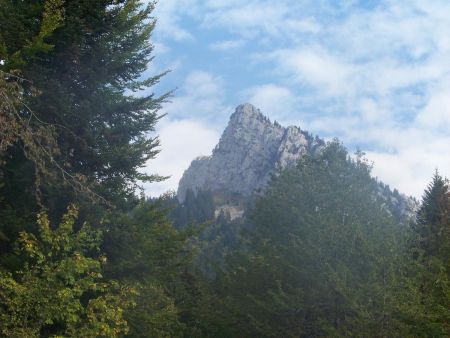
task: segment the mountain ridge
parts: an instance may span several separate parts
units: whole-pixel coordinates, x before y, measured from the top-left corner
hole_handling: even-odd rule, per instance
[[[192,161],[191,165],[184,173],[179,183],[177,194],[180,202],[184,201],[188,188],[195,192],[199,189],[213,191],[224,191],[249,196],[255,191],[265,186],[273,173],[295,164],[302,155],[316,151],[326,143],[317,137],[313,138],[310,134],[295,126],[283,127],[275,121],[273,123],[253,105],[247,103],[239,105],[231,116],[229,122],[211,156],[198,157]]]
[[[210,156],[201,156],[194,159],[180,180],[177,193],[178,200],[182,205],[189,189],[196,195],[198,191],[207,191],[214,196],[216,218],[219,213],[228,213],[232,220],[236,214],[240,218],[246,210],[244,206],[256,192],[262,191],[269,181],[272,175],[276,174],[289,167],[293,167],[304,154],[317,155],[326,145],[325,141],[296,126],[283,127],[276,121],[272,122],[253,105],[248,103],[239,105],[231,116],[228,124],[215,148]],[[389,186],[376,179],[377,185],[377,195],[383,197],[386,207],[399,217],[409,219],[413,216],[418,204],[416,200],[401,194],[396,190],[391,190]]]

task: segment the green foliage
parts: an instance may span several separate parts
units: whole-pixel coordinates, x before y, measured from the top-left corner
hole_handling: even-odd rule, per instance
[[[63,24],[64,17],[63,0],[48,0],[34,3],[33,5],[27,3],[8,0],[0,0],[0,59],[6,62],[4,69],[9,70],[14,70],[22,67],[32,60],[36,58],[38,54],[51,51],[54,46],[45,41],[54,33],[54,31]]]
[[[181,232],[175,229],[167,218],[166,211],[157,204],[140,203],[132,212],[125,214],[111,213],[110,217],[104,219],[104,226],[106,230],[103,248],[109,258],[108,274],[116,278],[122,278],[139,281],[167,281],[174,277],[191,257],[186,245],[190,236],[190,232]]]
[[[350,160],[345,149],[338,142],[331,142],[318,157],[304,156],[295,169],[288,170],[273,179],[264,196],[258,201],[252,217],[253,229],[244,239],[243,244],[247,243],[247,252],[230,258],[232,270],[223,277],[222,294],[225,298],[225,311],[234,314],[223,329],[231,336],[335,337],[340,336],[371,337],[388,337],[399,336],[400,324],[393,318],[394,306],[395,264],[402,238],[390,212],[383,205],[383,201],[378,194],[378,183],[370,177],[370,168],[362,158]]]
[[[0,154],[0,226],[1,240],[0,259],[14,270],[18,264],[10,260],[13,244],[22,230],[32,231],[30,221],[43,205],[49,212],[49,218],[54,221],[60,218],[68,204],[75,201],[80,208],[81,217],[97,224],[107,206],[129,211],[137,203],[136,190],[138,182],[156,180],[158,176],[141,174],[138,169],[157,153],[158,140],[149,136],[159,118],[158,110],[168,95],[156,96],[150,89],[163,75],[142,77],[152,59],[152,46],[149,40],[155,23],[152,13],[154,4],[134,0],[118,1],[72,1],[50,0],[26,1],[0,0],[0,59],[7,61],[0,72]]]
[[[73,231],[79,213],[74,206],[70,206],[58,227],[53,230],[45,213],[40,213],[38,219],[39,235],[22,232],[19,239],[20,251],[25,263],[23,269],[14,273],[2,272],[0,279],[0,299],[2,305],[0,309],[1,333],[6,337],[71,336],[94,337],[116,337],[127,331],[127,324],[123,317],[124,310],[130,305],[129,299],[132,291],[113,281],[106,281],[102,275],[102,263],[107,259],[98,252],[102,234],[83,223],[78,231]]]
[[[169,296],[164,288],[155,284],[148,282],[133,284],[138,291],[136,306],[126,313],[126,318],[130,328],[128,337],[183,337],[184,326],[180,321],[180,311],[177,307],[173,298]]]
[[[448,261],[450,257],[450,193],[448,180],[444,179],[436,172],[432,180],[424,194],[422,204],[417,215],[417,222],[415,229],[417,236],[418,245],[425,256],[435,256]]]
[[[129,324],[129,336],[142,337],[180,336],[187,330],[194,333],[193,316],[199,285],[197,276],[188,270],[192,254],[186,245],[191,232],[179,232],[172,227],[160,206],[137,205],[136,189],[138,182],[158,180],[160,176],[140,174],[139,169],[157,153],[158,140],[149,136],[159,118],[158,110],[168,95],[157,96],[149,90],[165,74],[142,76],[152,59],[152,46],[149,40],[155,24],[152,14],[154,3],[134,0],[81,1],[41,0],[29,2],[25,1],[0,0],[0,59],[6,62],[0,71],[0,224],[1,314],[3,334],[7,336],[116,336],[124,334]],[[75,211],[71,208],[57,230],[52,230],[48,224],[63,215],[66,204],[75,200],[80,208],[80,220],[75,223]],[[42,215],[37,228],[30,220],[43,205],[49,213]],[[97,251],[100,246],[108,255],[108,261],[101,264]],[[105,236],[82,224],[88,218]],[[23,249],[20,254],[13,253],[15,242]],[[108,209],[97,203],[100,199],[107,202]]]
[[[140,174],[139,169],[158,152],[158,139],[149,136],[160,117],[158,111],[169,94],[156,95],[150,91],[164,74],[148,76],[153,47],[149,40],[154,29],[153,2],[134,0],[44,0],[28,1],[0,0],[0,59],[6,63],[0,66],[0,337],[124,337],[243,337],[281,336],[286,337],[449,337],[450,327],[450,197],[448,181],[436,174],[425,195],[415,224],[409,228],[403,225],[402,207],[395,210],[398,193],[385,194],[391,190],[370,177],[371,168],[360,153],[352,160],[339,142],[331,142],[316,156],[305,155],[297,166],[274,177],[264,196],[260,197],[249,219],[229,220],[223,212],[216,220],[214,200],[234,197],[189,191],[181,206],[173,195],[151,203],[140,202],[136,195],[139,182],[160,180],[161,176]],[[64,214],[58,227],[49,225]],[[175,227],[166,216],[170,208]],[[65,208],[75,200],[81,211],[74,207]],[[84,221],[97,225],[94,230]],[[43,205],[47,213],[38,213]]]
[[[182,228],[190,224],[201,224],[205,222],[210,221],[214,218],[214,212],[215,208],[212,194],[207,191],[199,191],[195,193],[190,189],[188,189],[183,203],[178,203],[177,196],[172,196],[173,202],[175,206],[171,212],[170,215],[175,227]]]
[[[81,209],[89,208],[86,198],[107,201],[115,206],[129,209],[136,203],[135,192],[138,182],[158,180],[159,176],[142,174],[138,170],[157,153],[158,140],[149,136],[159,118],[158,111],[168,95],[157,96],[151,92],[151,87],[158,82],[162,75],[142,77],[142,73],[148,70],[153,48],[149,40],[154,27],[155,21],[151,14],[155,4],[134,0],[118,1],[67,1],[55,0],[24,2],[0,0],[0,39],[2,45],[0,58],[6,60],[5,70],[15,69],[26,80],[21,87],[21,99],[28,109],[17,109],[19,117],[26,120],[32,126],[45,126],[53,129],[59,152],[51,154],[51,163],[58,168],[58,177],[41,180],[41,202],[56,214],[49,217],[57,219],[63,212],[66,204],[76,200]],[[3,165],[15,172],[6,178],[15,188],[14,194],[5,186],[2,192],[6,203],[11,205],[10,194],[21,200],[31,187],[20,183],[20,177],[34,177],[33,167],[24,163],[31,159],[20,155],[20,143],[8,150]],[[38,206],[29,206],[36,211]]]
[[[193,272],[188,271],[193,254],[188,246],[188,242],[192,235],[189,231],[177,231],[168,220],[167,213],[159,202],[151,204],[143,202],[136,207],[132,212],[119,215],[115,213],[103,221],[106,230],[103,248],[110,260],[106,270],[108,278],[118,279],[138,290],[140,295],[136,298],[136,306],[125,314],[130,324],[130,337],[172,337],[181,336],[191,325],[192,312],[195,308],[196,300],[193,296],[198,285]]]
[[[142,73],[147,70],[151,58],[152,46],[149,39],[154,27],[154,20],[151,16],[153,4],[143,5],[141,1],[130,0],[118,2],[112,1],[68,1],[63,4],[64,22],[47,41],[55,47],[51,51],[41,56],[39,60],[24,67],[24,76],[32,81],[41,94],[30,102],[31,107],[41,119],[56,126],[60,141],[61,155],[58,159],[65,167],[68,172],[83,175],[87,183],[96,184],[98,192],[117,204],[125,203],[125,198],[133,199],[137,181],[158,179],[138,172],[140,168],[157,153],[158,140],[148,136],[158,119],[158,111],[166,96],[158,97],[148,91],[163,75],[142,78]]]
[[[404,270],[402,299],[400,299],[402,319],[409,325],[411,334],[415,337],[447,337],[450,333],[450,194],[448,181],[442,177],[436,172],[423,197],[422,204],[417,214],[417,221],[411,229],[410,254],[409,261]]]
[[[35,88],[30,86],[31,82],[22,78],[20,68],[34,59],[37,54],[48,52],[54,47],[45,42],[63,22],[62,0],[49,0],[33,4],[7,0],[0,0],[0,59],[4,65],[0,66],[0,178],[7,176],[10,165],[15,166],[18,158],[22,157],[22,161],[30,161],[34,163],[34,176],[35,181],[30,183],[39,186],[41,176],[50,174],[50,164],[58,153],[53,127],[38,119],[26,103],[26,99],[36,95]],[[24,156],[17,156],[18,144]],[[8,200],[8,196],[0,196],[0,200]],[[16,191],[22,185],[17,181]],[[12,207],[8,204],[1,209]],[[13,160],[7,161],[13,156]],[[2,217],[8,217],[4,213]]]

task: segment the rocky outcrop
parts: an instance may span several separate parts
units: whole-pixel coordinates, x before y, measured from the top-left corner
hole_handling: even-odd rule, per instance
[[[184,201],[188,189],[195,191],[202,190],[228,192],[232,194],[239,194],[243,196],[249,196],[256,190],[264,187],[273,173],[295,164],[302,155],[309,152],[315,152],[325,143],[321,140],[313,137],[306,132],[297,127],[291,126],[287,128],[280,126],[277,122],[273,123],[256,108],[250,104],[244,104],[237,107],[211,156],[198,158],[193,161],[180,180],[177,194],[180,201]]]
[[[219,217],[222,212],[223,216],[231,221],[243,217],[244,213],[244,208],[238,206],[232,205],[224,205],[217,207],[215,210],[214,215],[216,219]]]

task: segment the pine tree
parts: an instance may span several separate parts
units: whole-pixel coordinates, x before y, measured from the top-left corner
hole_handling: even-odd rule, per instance
[[[448,181],[436,172],[424,193],[421,206],[417,213],[417,220],[412,229],[410,259],[408,263],[403,281],[405,293],[402,300],[401,313],[404,320],[409,326],[411,334],[416,337],[448,337],[450,333],[450,194]]]
[[[49,52],[54,47],[44,41],[62,24],[61,0],[48,0],[44,2],[39,12],[37,7],[33,6],[35,14],[39,13],[39,20],[27,15],[30,3],[1,0],[0,7],[0,164],[0,265],[17,265],[11,249],[15,238],[20,230],[30,230],[30,225],[33,224],[37,196],[35,186],[39,185],[40,178],[45,175],[49,177],[53,172],[53,158],[59,153],[53,127],[44,123],[36,117],[25,102],[27,98],[38,94],[33,90],[27,92],[24,88],[33,89],[29,81],[23,78],[21,72],[16,68],[25,65],[25,58],[33,59],[36,54]],[[21,172],[27,172],[28,176],[20,176]]]
[[[0,167],[0,269],[5,270],[2,281],[2,323],[9,332],[24,332],[22,336],[61,334],[72,336],[113,336],[125,330],[128,320],[131,336],[178,336],[184,327],[180,318],[188,317],[189,310],[186,298],[192,297],[183,281],[190,274],[187,270],[190,255],[185,248],[188,234],[177,232],[167,220],[163,208],[139,206],[136,194],[138,182],[158,180],[160,176],[140,174],[139,169],[157,153],[158,140],[149,135],[159,118],[158,111],[169,94],[156,95],[150,91],[164,74],[145,77],[152,59],[153,47],[149,40],[155,24],[152,14],[154,2],[131,0],[46,0],[28,1],[0,0],[0,59],[5,61],[0,78],[0,94],[11,87],[11,75],[16,74],[22,79],[14,94],[18,94],[12,108],[16,117],[23,119],[36,131],[43,125],[50,129],[55,151],[48,156],[28,157],[28,146],[23,140],[46,145],[36,134],[27,134],[26,138],[3,137],[16,130],[1,126]],[[28,221],[43,207],[48,211],[49,223],[63,215],[67,202],[79,201],[81,222],[87,219],[105,232],[101,244],[96,242],[108,255],[103,284],[99,266],[95,265],[95,252],[88,251],[79,256],[70,251],[74,244],[69,239],[66,247],[54,250],[68,250],[64,261],[71,262],[72,254],[79,258],[84,267],[73,264],[77,271],[67,271],[70,282],[64,291],[64,278],[60,281],[50,273],[44,275],[13,249],[25,229],[28,237],[39,243],[40,228]],[[129,297],[124,303],[135,300],[137,305],[124,313],[117,297],[109,297],[108,288],[113,278],[123,285],[131,286],[139,293],[138,297]],[[74,239],[79,246],[91,244],[96,237],[94,231],[79,238],[66,233],[64,238]],[[60,299],[49,292],[45,281],[50,281],[49,286],[72,297],[73,303],[59,304]],[[98,315],[92,331],[81,329],[86,316],[95,321]],[[99,293],[100,297],[91,309],[83,303]],[[36,168],[40,161],[46,161],[46,171],[38,174]],[[22,271],[31,278],[15,279],[14,271]],[[0,102],[1,120],[10,109]],[[91,282],[101,289],[85,291],[82,287],[91,287]],[[43,263],[54,266],[59,264],[56,258]],[[27,309],[26,304],[37,303],[36,309]],[[76,298],[80,292],[83,298],[80,307]],[[41,302],[50,305],[38,307]]]
[[[415,230],[418,236],[419,246],[425,256],[440,256],[442,259],[448,252],[450,229],[450,193],[448,180],[444,179],[436,170],[431,182],[424,193],[421,206],[417,214],[417,224]]]
[[[37,120],[54,127],[60,152],[54,159],[64,171],[56,182],[43,182],[43,201],[52,211],[64,209],[63,205],[76,197],[72,189],[64,188],[59,182],[63,181],[77,190],[82,186],[89,186],[97,194],[117,206],[124,206],[126,202],[135,201],[134,194],[137,182],[158,179],[158,176],[141,174],[138,169],[157,153],[158,140],[149,136],[159,118],[158,111],[167,95],[157,96],[151,92],[151,88],[164,74],[142,78],[152,59],[152,46],[149,41],[156,20],[151,16],[154,5],[151,1],[147,6],[138,0],[114,1],[37,1],[32,3],[3,0],[0,10],[3,52],[7,70],[15,67],[32,86],[24,88],[25,92],[37,91],[38,95],[26,95],[24,99]],[[34,176],[24,164],[20,163],[11,164],[11,170],[5,170],[6,179],[11,182],[18,181],[19,177]],[[57,7],[59,16],[52,16],[46,22],[46,9]],[[79,185],[74,184],[69,178],[77,178]],[[27,189],[18,184],[15,191]],[[36,40],[32,48],[27,46]],[[10,153],[19,151],[11,148]]]
[[[149,42],[155,23],[152,13],[155,3],[133,0],[117,1],[113,0],[101,1],[50,0],[26,1],[0,0],[0,58],[6,62],[0,70],[20,76],[20,105],[15,107],[19,117],[36,131],[43,126],[50,130],[56,151],[46,156],[29,157],[27,153],[28,146],[19,139],[11,141],[0,159],[0,232],[6,235],[1,238],[1,259],[10,261],[12,246],[20,230],[27,228],[36,213],[44,206],[50,211],[49,218],[55,221],[64,213],[66,205],[76,201],[80,208],[80,217],[88,219],[96,225],[103,214],[105,204],[123,210],[131,210],[138,200],[135,193],[139,182],[157,180],[159,176],[141,174],[139,169],[157,153],[158,139],[149,135],[159,118],[158,111],[167,95],[157,96],[150,91],[163,74],[146,77],[142,76],[151,63],[153,46]],[[49,170],[43,174],[36,170],[36,164],[43,160]],[[27,138],[36,143],[47,144],[36,133]],[[1,139],[6,140],[6,131],[1,129]]]

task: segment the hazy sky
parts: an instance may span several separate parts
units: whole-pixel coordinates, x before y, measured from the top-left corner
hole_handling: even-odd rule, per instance
[[[375,162],[374,175],[402,192],[420,197],[435,168],[439,168],[443,175],[450,176],[450,1],[412,0],[392,1],[310,0],[160,0],[155,15],[159,20],[153,39],[156,57],[149,69],[150,75],[165,69],[173,71],[163,79],[158,91],[176,89],[172,103],[166,104],[164,110],[168,115],[157,125],[163,149],[156,160],[149,161],[147,171],[172,176],[168,181],[146,186],[147,195],[157,195],[169,189],[176,189],[180,177],[195,156],[210,154],[235,107],[242,102],[251,102],[271,119],[286,125],[294,124],[324,138],[339,137],[351,151],[359,147]]]

